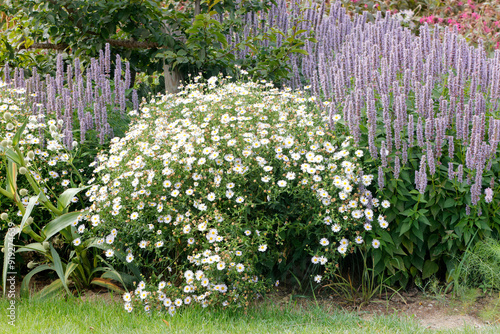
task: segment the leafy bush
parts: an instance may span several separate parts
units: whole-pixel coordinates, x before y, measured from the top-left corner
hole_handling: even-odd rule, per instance
[[[94,202],[91,208],[92,235],[101,235],[100,242],[111,244],[113,249],[128,252],[127,261],[137,264],[152,284],[161,280],[159,288],[140,283],[134,295],[139,302],[147,300],[148,308],[158,304],[170,307],[173,299],[179,300],[177,307],[194,299],[204,304],[244,306],[274,280],[286,278],[288,271],[316,274],[315,281],[321,282],[321,264],[327,276],[334,272],[339,258],[361,247],[378,248],[386,237],[388,224],[379,212],[380,208],[389,206],[389,202],[373,199],[367,189],[374,176],[362,174],[363,151],[355,148],[350,137],[336,137],[325,125],[326,113],[314,105],[314,99],[272,88],[273,84],[231,83],[213,76],[207,83],[198,82],[199,76],[176,95],[159,96],[141,109],[124,138],[113,140],[109,155],[101,155],[96,170],[99,179],[86,194]]]

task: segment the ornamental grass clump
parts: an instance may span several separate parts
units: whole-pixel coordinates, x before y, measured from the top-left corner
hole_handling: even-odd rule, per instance
[[[91,232],[113,248],[104,254],[114,262],[113,250],[126,252],[126,261],[138,265],[147,279],[137,284],[136,290],[125,295],[126,308],[165,309],[172,314],[180,306],[196,302],[204,305],[245,306],[278,279],[286,279],[292,269],[316,277],[317,282],[333,273],[340,258],[361,248],[370,249],[384,245],[388,224],[380,211],[389,206],[389,202],[374,198],[368,189],[374,176],[362,173],[364,151],[355,147],[350,137],[336,136],[328,129],[325,110],[316,106],[313,98],[306,99],[301,92],[280,91],[268,83],[230,83],[224,79],[213,77],[206,83],[199,82],[199,76],[176,95],[159,96],[132,113],[133,119],[129,130],[123,138],[114,138],[108,155],[99,156],[95,171],[96,179],[86,194],[93,203],[91,207]]]

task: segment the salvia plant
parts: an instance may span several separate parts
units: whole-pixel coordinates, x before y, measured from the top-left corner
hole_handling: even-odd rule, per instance
[[[349,16],[339,2],[333,2],[327,17],[323,8],[306,10],[306,25],[315,32],[316,43],[305,42],[306,55],[296,54],[290,58],[295,77],[288,84],[293,88],[300,88],[306,81],[311,87],[311,94],[316,97],[318,102],[329,101],[329,124],[332,129],[336,127],[349,132],[356,144],[367,149],[373,162],[372,173],[376,174],[379,193],[390,199],[394,205],[387,219],[395,223],[391,233],[393,247],[384,247],[388,252],[379,263],[379,270],[387,270],[392,273],[399,272],[394,278],[405,284],[409,277],[419,274],[425,278],[437,272],[444,261],[448,270],[454,266],[454,255],[463,250],[478,228],[477,239],[498,232],[500,219],[493,203],[498,202],[499,184],[495,177],[499,171],[497,155],[500,138],[500,122],[498,115],[500,92],[500,50],[490,59],[480,42],[477,48],[471,46],[454,31],[447,29],[441,34],[438,25],[431,31],[427,24],[420,27],[419,36],[415,35],[387,13],[384,18],[379,11],[373,23],[367,20],[367,14]],[[282,22],[289,22],[294,16],[283,9],[279,13]],[[332,121],[336,115],[342,115],[342,122],[336,124]]]
[[[351,137],[333,135],[328,128],[326,111],[319,111],[312,98],[274,88],[270,83],[228,83],[223,78],[211,77],[206,83],[197,78],[176,95],[158,96],[135,112],[130,129],[123,138],[113,138],[109,155],[99,155],[95,171],[98,178],[86,194],[92,202],[89,232],[102,237],[98,242],[113,246],[105,254],[112,262],[115,251],[126,251],[126,262],[137,264],[149,280],[139,282],[135,291],[125,295],[126,308],[165,309],[173,315],[178,307],[195,302],[203,305],[246,306],[276,280],[287,277],[292,270],[301,271],[318,282],[334,273],[339,259],[361,247],[375,249],[384,244],[389,225],[381,212],[390,206],[389,201],[376,199],[368,189],[374,177],[363,172],[364,151],[356,148]]]
[[[110,47],[107,43],[105,49],[100,51],[100,58],[91,58],[89,66],[85,69],[81,64],[79,58],[75,58],[73,64],[65,64],[61,52],[57,55],[56,60],[57,66],[54,77],[48,74],[42,77],[38,74],[36,67],[31,70],[32,74],[31,78],[25,78],[24,69],[16,68],[12,71],[7,63],[4,69],[4,81],[8,84],[12,84],[14,89],[24,89],[27,97],[25,104],[30,109],[32,114],[40,119],[53,115],[57,121],[63,121],[62,133],[64,137],[63,142],[66,148],[71,149],[75,142],[83,145],[89,135],[98,137],[100,144],[104,144],[107,138],[114,137],[113,126],[109,123],[117,113],[124,120],[127,107],[127,95],[132,97],[132,106],[138,108],[137,92],[130,87],[131,81],[130,66],[128,62],[123,63],[119,54],[113,64],[110,58]],[[43,131],[39,131],[40,141],[44,145]],[[95,129],[95,134],[89,132]]]

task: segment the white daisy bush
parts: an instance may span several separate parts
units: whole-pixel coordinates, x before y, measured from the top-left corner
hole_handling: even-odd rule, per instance
[[[117,251],[127,252],[126,261],[136,264],[150,280],[137,285],[135,290],[124,295],[126,309],[165,310],[173,315],[178,308],[194,304],[229,307],[245,306],[286,274],[290,268],[306,261],[317,275],[314,279],[318,282],[334,271],[337,260],[360,247],[371,248],[383,245],[380,236],[388,226],[380,211],[388,202],[375,199],[367,189],[373,180],[372,175],[363,175],[361,165],[364,151],[353,146],[350,137],[334,137],[327,125],[327,114],[302,93],[275,89],[271,83],[229,83],[227,79],[212,77],[204,84],[198,77],[175,95],[158,96],[131,114],[134,118],[124,138],[114,138],[108,155],[100,155],[95,166],[96,179],[86,195],[91,199],[92,232]],[[111,262],[114,258],[113,252],[104,254]]]

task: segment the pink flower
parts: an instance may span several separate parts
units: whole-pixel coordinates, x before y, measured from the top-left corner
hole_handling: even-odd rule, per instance
[[[438,18],[439,23],[442,23],[443,22],[443,18]]]
[[[472,17],[477,20],[478,19],[480,18],[480,15],[474,12],[474,13],[471,14]]]

